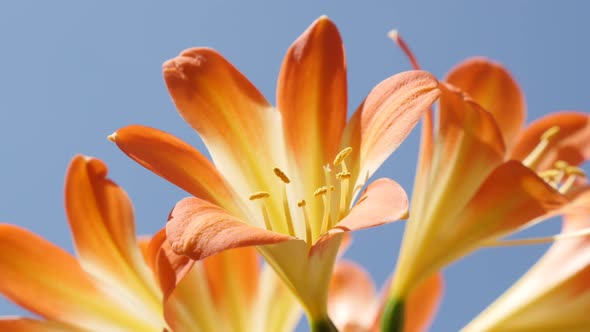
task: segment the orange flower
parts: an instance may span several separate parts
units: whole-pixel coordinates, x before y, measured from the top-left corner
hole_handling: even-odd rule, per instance
[[[440,87],[442,91],[439,104],[438,124],[434,130],[432,113],[427,112],[422,131],[422,143],[410,214],[390,295],[389,311],[398,311],[408,293],[422,280],[454,261],[483,246],[490,245],[507,235],[532,225],[560,211],[569,201],[568,194],[575,192],[578,180],[583,174],[577,166],[590,156],[590,118],[588,114],[564,111],[547,116],[522,129],[525,117],[524,97],[519,87],[508,71],[499,64],[483,58],[472,58],[452,69]],[[414,59],[397,34],[392,35]]]
[[[0,224],[0,292],[9,299],[46,320],[6,317],[0,320],[0,330],[5,331],[148,331],[161,332],[166,326],[162,312],[162,294],[143,258],[135,233],[132,208],[125,192],[106,177],[107,167],[99,160],[77,156],[72,160],[66,176],[65,193],[66,211],[72,233],[78,260],[62,249],[29,232],[14,225]]]
[[[164,78],[179,113],[200,135],[212,156],[213,164],[197,151],[173,136],[151,128],[130,125],[109,136],[126,154],[147,168],[195,196],[180,201],[172,212],[167,228],[168,237],[175,252],[198,260],[230,248],[257,245],[260,252],[301,300],[312,321],[327,321],[326,294],[330,275],[343,232],[377,225],[403,218],[407,211],[407,198],[402,188],[391,180],[381,179],[370,184],[355,206],[351,206],[357,194],[377,168],[407,136],[423,113],[439,95],[436,80],[427,72],[415,71],[394,75],[376,86],[346,125],[347,100],[345,56],[340,35],[334,24],[327,17],[321,17],[289,48],[280,73],[277,92],[277,109],[273,108],[250,82],[220,54],[209,48],[192,48],[163,65]]]
[[[350,261],[343,260],[336,263],[330,284],[329,292],[328,305],[330,316],[340,332],[374,332],[379,331],[381,316],[389,287],[385,287],[379,296],[376,293],[375,286],[368,273],[361,267]],[[418,332],[427,330],[441,300],[443,291],[443,281],[442,274],[434,274],[414,290],[408,301],[408,307],[405,313],[406,325],[403,331],[410,332]]]
[[[242,328],[235,331],[291,331],[300,312],[294,298],[267,266],[261,274],[254,250],[229,251],[209,258],[183,273],[187,276],[180,281],[172,269],[174,262],[185,258],[176,256],[164,245],[165,233],[161,232],[151,240],[136,238],[132,207],[126,193],[107,177],[107,167],[99,160],[77,155],[71,162],[66,178],[66,210],[73,236],[78,259],[47,241],[21,228],[7,224],[0,224],[0,293],[43,319],[0,317],[0,331],[169,331],[212,331],[225,330],[223,324],[239,323]],[[231,313],[228,307],[235,304],[244,304]],[[249,287],[235,290],[231,287],[241,283]]]
[[[590,251],[590,199],[590,190],[574,199],[567,212],[571,213],[564,218],[562,234],[556,237],[557,241],[548,251],[524,276],[493,304],[469,324],[463,331],[590,331]],[[585,237],[578,236],[572,239],[569,235],[578,232],[585,232]]]

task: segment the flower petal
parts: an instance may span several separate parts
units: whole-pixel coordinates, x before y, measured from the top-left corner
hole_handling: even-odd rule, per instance
[[[327,297],[329,282],[335,260],[338,254],[338,250],[344,233],[340,232],[336,234],[327,234],[321,237],[310,249],[304,240],[295,239],[285,242],[257,247],[259,252],[276,272],[287,286],[299,300],[305,309],[309,317],[316,320],[327,319]]]
[[[558,160],[563,160],[573,165],[578,165],[590,158],[590,122],[590,115],[584,113],[568,111],[563,111],[548,115],[539,119],[531,124],[521,133],[515,146],[509,155],[513,159],[523,160],[539,143],[541,135],[550,128],[556,126],[560,128],[559,132],[551,139],[545,151],[537,162],[535,168],[539,170],[544,170],[552,167],[554,162]]]
[[[294,331],[301,316],[302,312],[301,307],[295,296],[270,266],[266,265],[261,270],[258,286],[257,301],[252,311],[253,318],[252,320],[253,326],[252,331],[266,331],[287,332]]]
[[[341,135],[346,121],[347,103],[346,63],[342,40],[336,26],[327,17],[322,16],[311,25],[292,45],[285,56],[279,77],[277,91],[277,107],[282,115],[286,142],[294,154],[290,156],[297,164],[303,177],[310,182],[311,191],[320,186],[323,175],[322,169],[317,165],[324,165],[331,162],[338,152]],[[309,177],[316,177],[315,182]]]
[[[376,319],[379,302],[377,300],[375,286],[369,274],[361,267],[355,263],[344,260],[336,263],[331,279],[328,296],[328,303],[329,315],[333,322],[340,331],[346,331],[346,326],[353,325],[368,331]]]
[[[440,88],[442,92],[440,100],[439,129],[429,174],[422,174],[426,178],[421,180],[423,184],[422,190],[428,190],[428,194],[424,194],[421,200],[413,202],[410,214],[414,220],[422,220],[419,227],[426,229],[424,223],[430,219],[442,228],[447,228],[444,221],[452,221],[453,215],[465,205],[469,199],[492,170],[503,161],[505,150],[501,134],[491,114],[483,109],[460,91],[441,83]],[[429,215],[441,213],[437,218],[429,219]]]
[[[378,84],[369,94],[353,115],[345,129],[341,145],[343,147],[352,147],[353,151],[350,157],[351,163],[351,172],[356,182],[352,190],[358,190],[394,150],[400,145],[417,123],[423,114],[439,96],[438,83],[432,75],[424,71],[410,71],[395,75]]]
[[[99,160],[78,155],[71,162],[66,178],[65,205],[77,252],[84,270],[98,280],[103,288],[108,289],[114,294],[121,294],[121,300],[125,303],[133,302],[130,308],[156,313],[160,312],[160,294],[152,275],[144,261],[136,238],[132,206],[125,192],[107,177],[107,166]]]
[[[136,125],[132,125],[120,129],[110,137],[125,154],[143,166],[177,186],[195,196],[215,203],[235,213],[239,213],[238,198],[231,187],[208,159],[190,145],[170,134],[153,128]]]
[[[178,111],[185,121],[199,133],[208,149],[217,168],[245,200],[251,192],[270,189],[277,181],[270,175],[274,167],[284,167],[284,145],[279,113],[275,111],[258,90],[231,64],[220,54],[213,49],[203,48],[193,48],[184,51],[177,57],[163,64],[163,75],[170,93]]]
[[[395,181],[386,178],[382,178],[375,181],[370,184],[346,217],[333,227],[338,230],[350,231],[377,226],[402,219],[407,218],[408,208],[408,198],[402,187]]]
[[[246,246],[274,244],[290,240],[292,237],[248,225],[219,207],[204,200],[192,197],[181,200],[172,210],[166,230],[169,241],[175,253],[186,255],[196,260],[202,259],[224,250]]]
[[[74,327],[62,324],[52,321],[46,321],[22,317],[2,317],[0,320],[0,331],[21,332],[82,332],[83,330],[78,329]]]
[[[590,310],[590,285],[588,281],[590,277],[590,237],[586,236],[561,240],[553,244],[546,254],[516,283],[505,293],[465,328],[465,331],[502,330],[518,330],[585,331],[590,325],[590,318],[588,314]],[[562,233],[590,227],[590,215],[569,215],[564,218],[564,228]]]
[[[447,75],[445,81],[465,92],[486,110],[492,113],[502,133],[506,146],[511,147],[514,142],[516,137],[522,128],[526,117],[526,108],[524,95],[521,89],[508,70],[498,63],[482,57],[477,57],[468,59],[462,62],[450,71]]]
[[[203,261],[206,272],[210,290],[214,300],[218,306],[230,307],[230,303],[238,297],[244,307],[250,307],[256,294],[256,289],[258,284],[260,264],[254,247],[242,247],[233,249],[219,253]]]
[[[428,278],[415,288],[409,296],[406,308],[404,327],[404,332],[419,332],[428,330],[435,316],[435,314],[442,299],[444,285],[442,273],[438,273]]]
[[[12,301],[34,313],[51,320],[90,330],[110,330],[116,326],[123,326],[148,331],[153,331],[149,327],[139,322],[127,312],[98,290],[87,274],[83,271],[75,258],[60,248],[25,230],[12,225],[0,224],[0,293]]]
[[[530,225],[536,220],[544,217],[553,211],[557,211],[569,201],[565,197],[539,177],[534,172],[517,161],[508,161],[500,166],[490,174],[461,214],[457,216],[454,240],[454,246],[465,246],[469,248],[479,247],[480,241],[497,239]]]

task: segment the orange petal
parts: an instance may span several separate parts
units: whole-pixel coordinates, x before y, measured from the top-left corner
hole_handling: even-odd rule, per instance
[[[552,138],[547,148],[536,164],[536,169],[540,170],[544,170],[552,167],[554,162],[558,160],[563,160],[573,165],[578,165],[590,158],[590,122],[590,115],[584,113],[563,111],[555,113],[542,117],[531,124],[521,133],[515,146],[510,155],[512,159],[523,160],[539,143],[541,135],[550,128],[556,126],[560,128],[559,132]]]
[[[0,293],[12,301],[26,309],[45,318],[72,325],[92,329],[106,330],[114,325],[105,323],[114,320],[125,313],[117,313],[118,308],[101,293],[97,289],[90,279],[81,268],[75,258],[60,248],[25,230],[12,225],[0,224]]]
[[[153,128],[136,125],[132,125],[120,129],[110,137],[125,154],[143,166],[193,195],[216,203],[229,210],[238,213],[239,209],[235,202],[238,198],[229,185],[213,164],[204,156],[190,145],[170,134]]]
[[[517,161],[508,161],[492,172],[468,204],[463,212],[457,219],[458,226],[456,230],[458,239],[457,244],[477,245],[477,240],[496,239],[531,224],[535,219],[542,218],[553,211],[556,211],[568,202],[566,198],[540,178],[534,172]]]
[[[404,332],[416,332],[427,331],[435,316],[435,314],[442,299],[444,285],[442,273],[438,273],[428,278],[415,288],[410,295],[407,301],[405,315]]]
[[[524,96],[519,86],[512,76],[509,71],[500,64],[485,58],[477,57],[463,61],[449,72],[445,80],[465,92],[486,110],[492,113],[502,133],[506,146],[512,146],[516,137],[523,126],[526,116],[526,108]]]
[[[353,176],[357,180],[354,188],[360,188],[391,153],[400,145],[417,123],[423,114],[439,96],[438,83],[431,74],[423,71],[410,71],[395,75],[378,84],[369,94],[353,115],[345,130],[342,143],[342,147],[352,146],[353,153],[350,157]]]
[[[166,229],[164,227],[156,233],[150,242],[147,250],[148,262],[157,279],[163,294],[164,302],[173,290],[189,271],[193,267],[194,261],[186,256],[175,254],[167,240],[166,233]]]
[[[341,135],[345,124],[347,111],[347,91],[345,55],[342,40],[336,26],[327,17],[322,16],[311,25],[292,45],[285,56],[279,77],[277,91],[277,106],[282,115],[286,141],[294,153],[293,157],[307,179],[315,174],[319,179],[323,179],[322,169],[317,165],[323,165],[332,161],[338,151]],[[322,184],[312,181],[316,188]]]
[[[439,128],[430,173],[422,176],[429,178],[420,180],[425,184],[422,188],[429,191],[420,200],[413,202],[411,216],[417,220],[430,220],[430,215],[439,214],[432,221],[444,228],[444,221],[452,221],[456,212],[460,211],[487,176],[495,167],[501,163],[504,157],[505,150],[501,134],[492,116],[472,100],[456,89],[441,83],[440,88],[442,92],[440,100]]]
[[[504,330],[521,330],[534,331],[538,330],[565,331],[585,331],[590,324],[590,317],[588,313],[590,309],[590,282],[590,237],[586,236],[561,240],[553,244],[544,256],[516,283],[504,294],[465,328],[465,331]],[[590,215],[569,215],[564,218],[564,229],[562,233],[590,227]]]
[[[135,307],[158,312],[160,307],[159,300],[160,295],[152,275],[144,261],[136,238],[133,213],[131,203],[125,192],[107,177],[107,166],[99,160],[82,156],[78,156],[73,159],[67,172],[65,200],[66,210],[78,255],[85,270],[107,287],[116,289],[114,293],[128,294],[126,302],[130,299],[136,299]]]
[[[280,243],[292,239],[292,237],[248,225],[219,207],[206,201],[196,198],[185,198],[176,205],[171,213],[166,229],[167,235],[174,251],[179,254],[187,255],[196,260],[202,259],[224,250],[240,247]]]
[[[284,167],[281,155],[284,151],[279,113],[275,111],[258,90],[231,64],[220,54],[214,50],[206,48],[193,48],[184,51],[177,57],[163,64],[163,75],[172,98],[180,114],[200,135],[208,149],[217,168],[240,194],[247,195],[262,188],[269,188],[278,181],[269,175],[273,167]]]
[[[350,261],[340,261],[336,263],[331,279],[328,296],[328,310],[330,317],[339,330],[344,331],[348,325],[363,327],[367,330],[373,323],[376,318],[376,312],[378,303],[376,293],[375,286],[369,274],[360,266]]]
[[[203,260],[204,269],[205,268],[210,291],[217,306],[230,312],[232,304],[239,303],[241,307],[251,307],[257,292],[260,264],[254,247],[244,247],[222,252]]]
[[[172,286],[166,293],[167,295],[164,301],[164,314],[169,325],[173,331],[213,331],[217,329],[225,330],[226,324],[225,317],[222,317],[213,303],[208,287],[208,284],[204,269],[200,262],[195,262],[186,272],[181,279],[170,279],[167,284]],[[173,262],[169,261],[166,255],[162,254],[158,257],[159,267],[159,274],[164,278],[166,274],[174,276],[174,271]]]
[[[380,225],[407,218],[408,208],[408,199],[406,194],[402,187],[395,181],[386,178],[382,178],[375,181],[370,184],[346,217],[343,218],[334,228],[347,231],[356,230]]]
[[[45,321],[22,317],[4,317],[0,319],[0,331],[19,332],[78,332],[76,331],[82,332],[83,331],[74,327],[62,324],[52,321]]]
[[[343,231],[335,234],[326,234],[319,238],[311,248],[302,240],[296,239],[258,247],[259,252],[265,260],[276,272],[299,300],[311,319],[327,319],[327,297],[329,282],[335,260],[338,254],[338,250],[343,237]]]

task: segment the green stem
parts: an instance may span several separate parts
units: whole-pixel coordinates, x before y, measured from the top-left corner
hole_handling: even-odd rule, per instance
[[[396,298],[391,298],[387,303],[385,307],[382,315],[381,330],[383,332],[403,332],[404,327],[405,303],[402,299]]]
[[[327,317],[323,319],[316,321],[310,321],[310,326],[311,332],[338,332],[338,330],[331,320]]]

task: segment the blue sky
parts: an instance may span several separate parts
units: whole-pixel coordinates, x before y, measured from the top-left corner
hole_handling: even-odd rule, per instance
[[[175,134],[205,151],[199,139],[175,112],[161,77],[161,63],[191,46],[209,46],[217,49],[244,73],[273,103],[277,76],[284,53],[293,40],[321,15],[327,15],[339,26],[347,52],[349,104],[353,110],[376,83],[397,72],[410,69],[401,51],[385,36],[390,29],[397,28],[416,53],[423,67],[440,77],[453,65],[469,56],[483,55],[501,62],[511,70],[526,94],[529,121],[555,110],[590,110],[587,81],[590,76],[590,47],[587,41],[590,25],[587,15],[590,5],[583,1],[504,1],[484,2],[464,1],[390,1],[356,2],[300,1],[287,3],[255,1],[158,1],[24,1],[0,3],[0,62],[2,66],[0,77],[0,157],[0,220],[23,226],[68,249],[72,248],[63,208],[63,180],[67,164],[78,153],[99,157],[109,164],[111,177],[127,190],[135,204],[137,227],[140,233],[152,233],[163,225],[172,205],[186,194],[132,162],[105,138],[121,126],[135,123],[153,126]],[[484,250],[446,269],[447,291],[433,331],[450,331],[459,329],[518,278],[547,248],[542,246]],[[346,256],[358,261],[368,269],[379,284],[385,280],[394,266],[403,228],[403,222],[378,229],[360,232]],[[417,130],[374,176],[390,176],[411,191],[418,144]],[[550,234],[559,230],[558,220],[532,230],[527,235]],[[23,312],[0,298],[0,314],[18,314]]]

